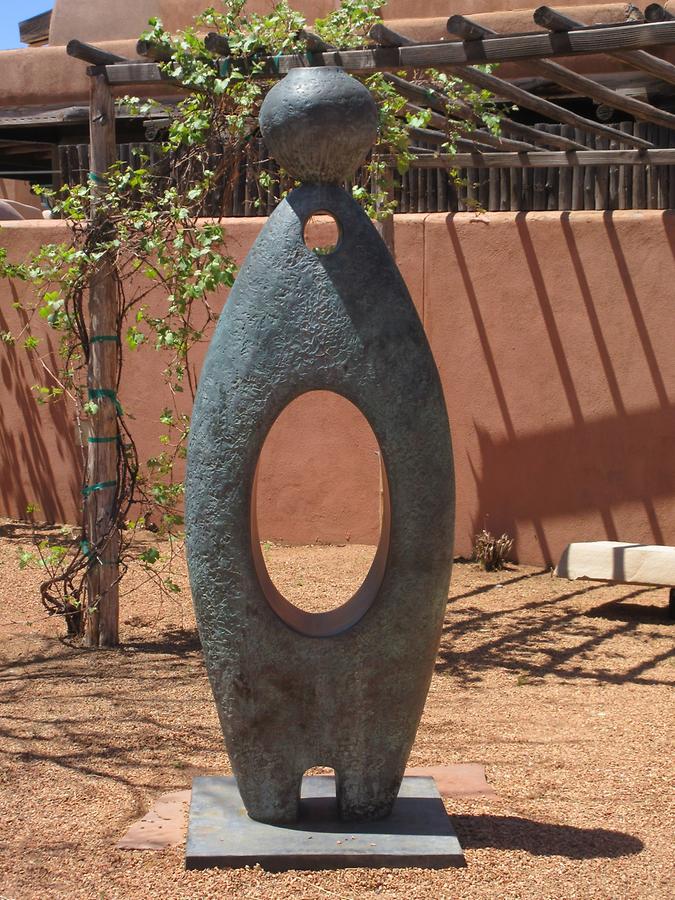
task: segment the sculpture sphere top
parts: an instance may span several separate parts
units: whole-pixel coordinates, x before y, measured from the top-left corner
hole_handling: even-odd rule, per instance
[[[263,138],[271,154],[292,177],[304,182],[340,183],[351,178],[356,170],[364,161],[377,136],[378,114],[376,104],[366,87],[338,67],[299,67],[290,70],[287,76],[272,88],[262,104],[259,121]]]

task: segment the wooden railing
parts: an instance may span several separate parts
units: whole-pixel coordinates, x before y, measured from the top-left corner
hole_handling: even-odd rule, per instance
[[[449,178],[445,168],[411,169],[402,176],[395,174],[394,184],[399,213],[410,213],[471,211],[478,209],[490,211],[655,209],[675,208],[675,166],[642,164],[638,165],[600,165],[557,168],[518,168],[460,169],[456,180]],[[262,170],[274,171],[275,165],[269,158],[261,139],[251,141],[233,166],[226,185],[209,197],[203,209],[204,216],[266,216],[273,210],[278,201],[274,194],[260,188],[258,177]],[[58,152],[63,183],[84,183],[89,169],[88,144],[61,145]],[[615,126],[625,133],[647,139],[660,148],[675,148],[675,133],[668,129],[645,123],[623,122]],[[617,149],[618,145],[604,137],[559,124],[539,124],[538,129],[567,137],[595,150]],[[171,165],[167,162],[160,163],[157,145],[152,143],[118,144],[118,156],[122,161],[133,162],[135,149],[145,152],[163,177],[171,178]]]

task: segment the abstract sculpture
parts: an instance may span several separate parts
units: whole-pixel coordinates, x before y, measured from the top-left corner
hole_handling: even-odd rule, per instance
[[[377,109],[367,89],[338,68],[296,68],[270,91],[261,109],[260,126],[269,151],[292,176],[304,182],[279,204],[260,234],[241,269],[210,346],[201,377],[192,420],[186,488],[186,519],[190,578],[207,668],[237,785],[250,818],[267,823],[293,823],[298,817],[302,774],[312,766],[327,766],[335,769],[338,812],[343,821],[363,821],[387,817],[397,796],[430,683],[442,625],[452,560],[454,485],[449,428],[439,377],[417,313],[392,257],[364,212],[341,186],[364,160],[377,134]],[[277,591],[265,570],[255,522],[255,473],[261,449],[274,420],[297,396],[316,389],[338,392],[362,410],[380,444],[387,496],[380,541],[371,570],[357,593],[343,606],[325,613],[301,612]],[[341,233],[334,251],[320,255],[306,247],[302,232],[309,217],[322,212],[332,215]]]

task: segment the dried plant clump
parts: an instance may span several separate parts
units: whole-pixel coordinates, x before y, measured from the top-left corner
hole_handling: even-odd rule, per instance
[[[503,569],[513,546],[513,538],[504,533],[499,538],[495,538],[491,533],[484,529],[474,538],[473,559],[486,571],[490,571]]]

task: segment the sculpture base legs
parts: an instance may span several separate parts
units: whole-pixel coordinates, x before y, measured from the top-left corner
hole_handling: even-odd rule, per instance
[[[186,869],[197,869],[214,867],[233,868],[259,864],[268,871],[282,871],[292,869],[328,869],[354,867],[415,867],[442,868],[465,865],[464,855],[433,779],[429,777],[405,777],[391,815],[387,819],[361,824],[343,822],[338,819],[334,777],[310,776],[303,779],[300,822],[289,826],[269,825],[252,820],[246,813],[234,777],[199,777],[193,783],[186,852]]]

